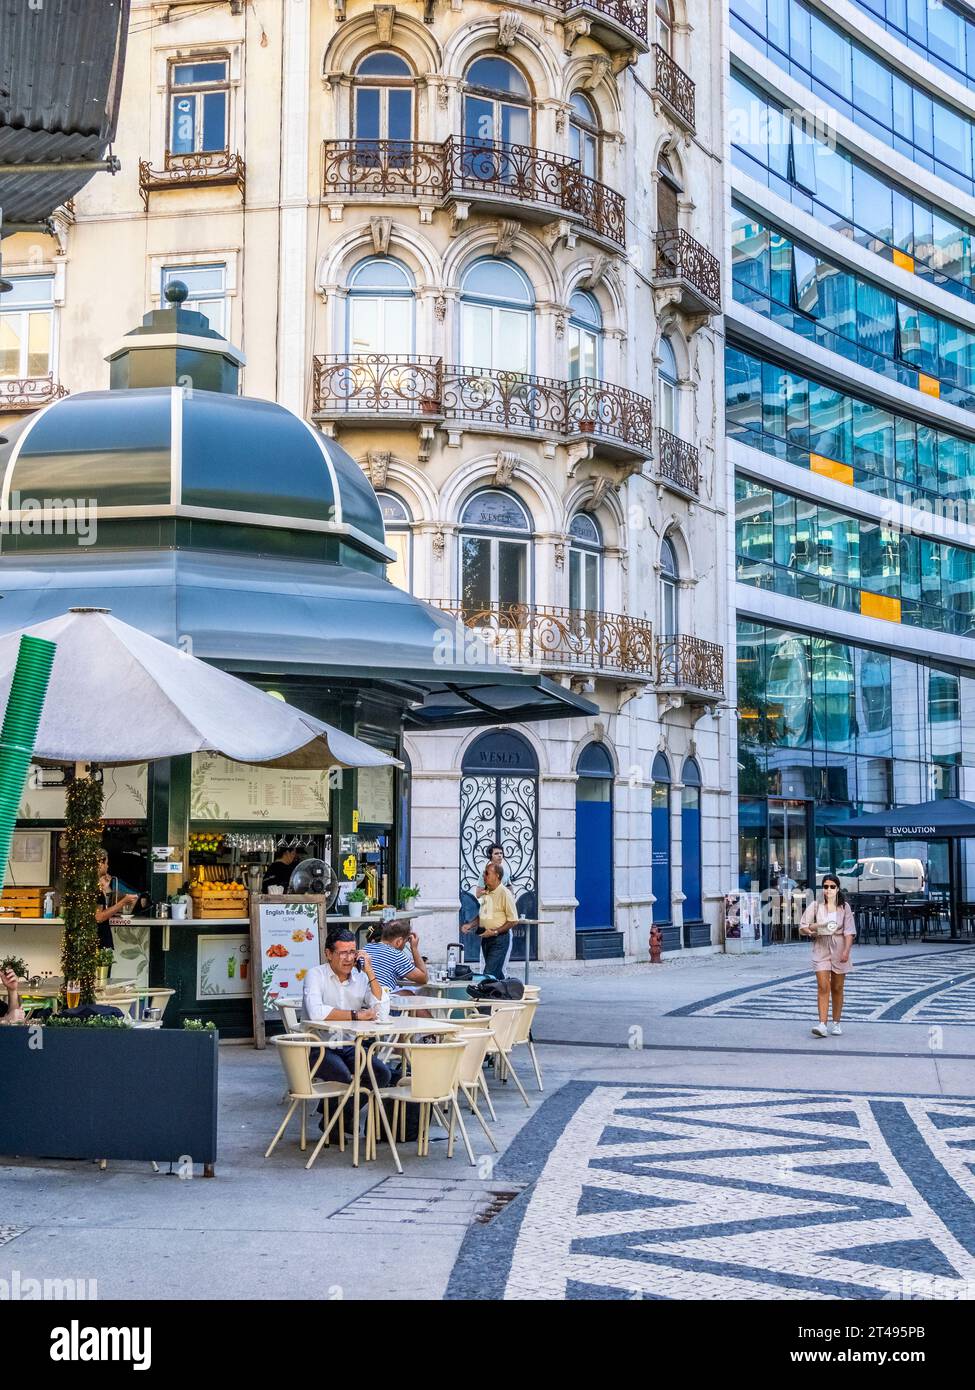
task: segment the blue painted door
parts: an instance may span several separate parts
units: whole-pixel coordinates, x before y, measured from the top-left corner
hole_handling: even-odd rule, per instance
[[[612,859],[612,803],[608,797],[600,800],[576,798],[576,865],[575,894],[578,901],[575,917],[576,930],[611,929],[613,924]],[[579,786],[589,783],[590,779],[580,779]]]

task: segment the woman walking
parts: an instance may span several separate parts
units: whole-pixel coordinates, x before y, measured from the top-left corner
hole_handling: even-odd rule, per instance
[[[808,907],[801,918],[799,934],[813,938],[813,967],[816,972],[819,1022],[811,1029],[816,1037],[826,1037],[828,1033],[838,1036],[842,1034],[841,1020],[844,998],[844,981],[850,967],[850,954],[856,930],[853,914],[835,876],[827,874],[822,882],[822,896]],[[828,1025],[829,1009],[832,998],[832,1023]]]

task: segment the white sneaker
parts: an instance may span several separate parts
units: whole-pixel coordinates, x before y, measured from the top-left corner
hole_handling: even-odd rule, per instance
[[[842,1028],[839,1022],[834,1021],[829,1026],[829,1033],[834,1036],[842,1036]]]
[[[822,1022],[817,1022],[817,1024],[813,1026],[811,1031],[813,1035],[822,1038],[827,1037],[827,1025]]]

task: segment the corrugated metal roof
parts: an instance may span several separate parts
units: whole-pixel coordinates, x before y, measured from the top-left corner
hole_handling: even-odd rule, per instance
[[[0,0],[0,163],[30,163],[102,158],[115,134],[119,109],[130,0],[44,0],[40,8],[33,8],[24,0]],[[0,202],[5,222],[40,222],[93,177],[89,171],[66,171],[57,173],[0,175]]]

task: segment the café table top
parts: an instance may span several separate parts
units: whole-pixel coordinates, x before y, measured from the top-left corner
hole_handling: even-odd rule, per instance
[[[449,1010],[469,1008],[473,1009],[481,1007],[485,1001],[476,1001],[470,998],[464,999],[445,998],[438,995],[419,993],[421,994],[392,995],[390,1000],[391,1008],[406,1012],[422,1010]]]
[[[302,1027],[311,1029],[345,1033],[363,1037],[374,1036],[421,1034],[452,1033],[459,1031],[457,1026],[448,1022],[420,1019],[392,1019],[385,1022],[378,1021],[302,1020]]]

